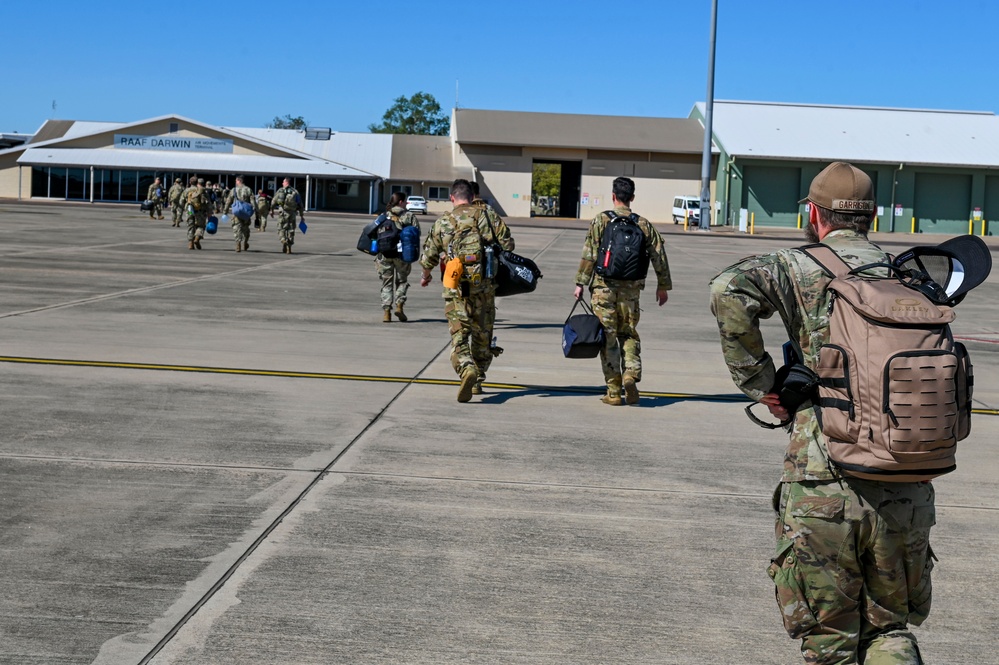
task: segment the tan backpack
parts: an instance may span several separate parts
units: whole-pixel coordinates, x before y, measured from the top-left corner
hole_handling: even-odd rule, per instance
[[[939,305],[895,277],[873,277],[861,274],[872,265],[853,269],[826,245],[811,245],[800,249],[834,278],[829,285],[829,339],[821,348],[818,366],[814,368],[820,378],[817,415],[827,442],[828,459],[848,475],[871,480],[905,482],[928,480],[954,470],[957,442],[969,436],[973,379],[972,366],[964,344],[954,342],[949,324],[956,317],[951,306]]]

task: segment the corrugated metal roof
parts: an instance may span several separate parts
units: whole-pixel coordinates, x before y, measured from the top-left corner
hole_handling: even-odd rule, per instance
[[[474,179],[473,169],[455,167],[453,160],[452,145],[450,136],[407,135],[392,135],[391,179],[433,182],[449,182],[459,178]]]
[[[458,143],[632,151],[667,153],[701,153],[703,149],[703,129],[699,121],[691,119],[620,116],[609,116],[459,109],[455,111],[454,131]]]
[[[379,134],[334,132],[329,140],[306,140],[303,131],[284,129],[260,128],[242,128],[228,127],[228,131],[244,135],[252,139],[264,141],[277,146],[322,159],[347,164],[356,169],[384,178],[390,177],[392,157],[392,135]]]
[[[875,163],[902,163],[957,166],[999,166],[999,119],[992,113],[766,103],[730,101],[715,101],[712,125],[716,140],[730,155],[746,157],[812,160],[838,160]],[[704,103],[694,105],[703,115]]]
[[[48,147],[27,149],[17,160],[19,164],[83,167],[144,169],[153,170],[175,170],[276,175],[305,175],[367,179],[371,178],[371,174],[328,161],[260,156],[162,151],[99,149],[63,149]]]

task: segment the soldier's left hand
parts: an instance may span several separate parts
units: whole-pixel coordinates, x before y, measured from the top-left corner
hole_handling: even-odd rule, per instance
[[[656,294],[657,301],[659,306],[663,306],[668,300],[668,291],[664,289],[657,289]]]

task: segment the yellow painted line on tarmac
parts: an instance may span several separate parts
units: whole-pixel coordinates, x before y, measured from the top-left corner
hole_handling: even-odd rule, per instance
[[[409,383],[421,385],[441,385],[454,386],[459,384],[458,379],[440,379],[388,376],[289,371],[185,365],[66,359],[0,356],[0,362],[6,363],[23,364],[165,371],[252,376],[265,376],[287,378],[394,383]],[[483,387],[499,390],[540,390],[562,393],[590,394],[597,395],[603,393],[603,388],[569,387],[498,383],[485,382]],[[743,395],[722,395],[642,391],[642,396],[655,398],[720,402],[748,402]],[[973,409],[974,414],[999,416],[999,409]]]

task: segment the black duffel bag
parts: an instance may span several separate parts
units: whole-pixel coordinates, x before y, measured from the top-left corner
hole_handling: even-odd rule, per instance
[[[150,200],[144,200],[140,205],[140,211],[151,211],[155,205],[154,201]]]
[[[386,219],[386,214],[382,212],[376,219],[364,226],[357,242],[357,249],[362,252],[371,255],[377,255],[377,248],[372,249],[372,242],[375,238],[375,234],[379,225]]]
[[[494,250],[498,258],[497,265],[497,273],[495,278],[496,288],[495,296],[500,297],[509,296],[533,292],[537,288],[538,280],[544,276],[534,261],[496,246]]]
[[[578,299],[574,305],[563,327],[562,338],[562,349],[566,358],[592,358],[598,356],[604,345],[604,330],[600,320],[582,299]],[[577,315],[572,314],[579,303],[583,305],[584,313]]]

